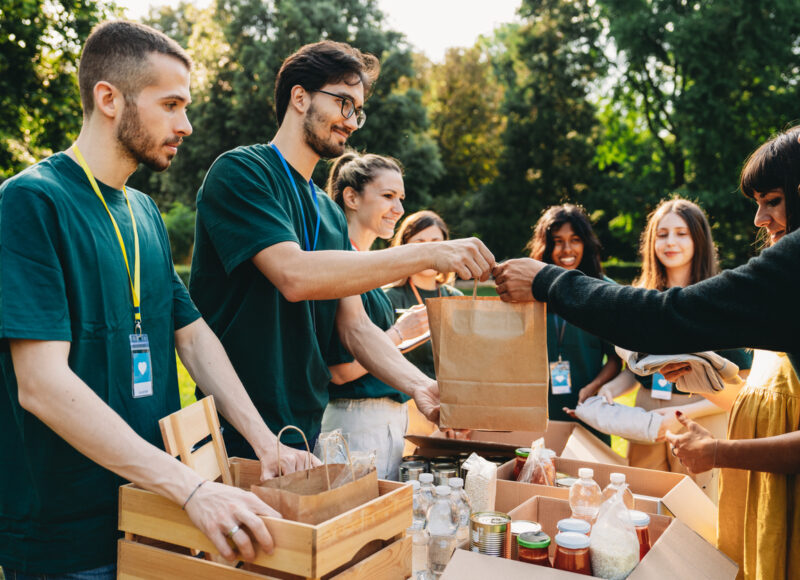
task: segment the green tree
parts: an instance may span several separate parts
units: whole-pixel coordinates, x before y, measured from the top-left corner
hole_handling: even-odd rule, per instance
[[[95,0],[5,0],[0,7],[0,182],[55,151],[65,148],[77,136],[82,120],[76,71],[81,45],[95,24],[108,15],[108,9],[104,8]]]

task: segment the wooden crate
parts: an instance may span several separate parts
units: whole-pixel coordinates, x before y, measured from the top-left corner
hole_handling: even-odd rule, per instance
[[[213,545],[201,531],[195,527],[180,506],[161,496],[130,484],[120,487],[119,527],[126,537],[119,543],[118,578],[168,578],[173,568],[182,572],[174,577],[253,578],[277,577],[284,578],[351,578],[372,576],[386,579],[405,578],[411,575],[411,546],[403,537],[412,520],[412,488],[402,483],[378,480],[380,497],[319,524],[312,525],[275,518],[262,517],[275,543],[274,552],[270,555],[258,551],[254,561],[246,567],[259,573],[215,564],[180,553],[192,549],[218,554]],[[245,489],[258,478],[258,463],[245,460],[231,459],[235,485]],[[137,536],[170,545],[167,549],[137,543]],[[165,570],[160,573],[144,560],[151,561],[151,556],[141,557],[144,553],[152,554],[152,560],[164,561]],[[201,573],[190,572],[199,566],[205,570]]]

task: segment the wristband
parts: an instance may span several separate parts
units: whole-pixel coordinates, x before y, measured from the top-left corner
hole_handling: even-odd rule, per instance
[[[201,482],[197,484],[197,485],[189,495],[183,504],[181,510],[185,510],[186,506],[198,490],[207,480],[202,480]]]

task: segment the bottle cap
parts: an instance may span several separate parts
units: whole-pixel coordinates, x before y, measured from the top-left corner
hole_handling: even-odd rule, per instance
[[[561,532],[556,535],[555,540],[557,545],[569,549],[579,549],[588,548],[590,544],[590,538],[584,534],[573,532]]]
[[[561,532],[575,532],[584,534],[588,534],[591,528],[590,522],[576,518],[564,518],[566,519],[559,520],[557,524],[557,529]]]
[[[650,525],[650,519],[649,515],[644,512],[637,510],[629,510],[629,514],[633,525],[638,527]]]
[[[593,469],[591,468],[585,468],[585,467],[579,469],[578,474],[580,478],[592,478],[593,476]]]
[[[618,485],[626,482],[626,478],[625,474],[619,473],[611,473],[610,476],[610,482]]]
[[[517,538],[518,545],[525,548],[546,548],[550,545],[551,541],[550,537],[545,533],[540,531],[538,532],[525,532],[520,534]]]
[[[419,478],[420,483],[432,483],[434,478],[432,473],[423,473],[421,474],[420,474],[418,480]]]
[[[517,448],[515,451],[515,455],[521,458],[527,458],[531,452],[531,448],[524,447],[522,448]]]
[[[445,486],[441,485],[435,487],[437,496],[442,497],[449,495],[451,490],[449,486]]]
[[[451,488],[456,489],[463,487],[464,482],[462,478],[458,477],[453,477],[448,479],[448,484]]]
[[[408,483],[410,483],[414,492],[418,491],[420,488],[421,483],[417,480],[412,480]]]

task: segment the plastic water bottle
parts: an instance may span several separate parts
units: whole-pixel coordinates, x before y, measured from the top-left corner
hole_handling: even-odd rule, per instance
[[[443,573],[456,547],[457,524],[454,519],[452,506],[450,500],[450,488],[446,486],[437,486],[436,491],[436,500],[428,512],[428,526],[427,530],[429,534],[428,555],[428,567],[437,579]]]
[[[457,518],[457,539],[458,543],[468,540],[469,536],[471,509],[468,496],[463,488],[463,479],[457,477],[448,479],[448,484],[451,490],[450,495],[450,500],[454,508],[455,514]]]
[[[431,506],[426,497],[421,493],[420,482],[416,480],[412,480],[413,500],[412,499],[413,511],[412,526],[408,528],[406,534],[412,538],[412,573],[416,575],[419,572],[426,572],[428,565],[428,547],[429,537],[426,529],[427,523],[427,513]]]
[[[569,502],[573,518],[581,519],[593,524],[598,514],[600,506],[602,502],[602,492],[600,487],[593,479],[593,470],[590,468],[580,468],[578,473],[580,478],[571,486],[569,496]]]
[[[623,495],[623,502],[627,509],[631,510],[634,509],[634,497],[629,487],[626,483],[626,478],[625,474],[619,473],[610,473],[610,483],[605,488],[602,493],[602,501],[604,502],[613,497],[620,488],[624,488]]]
[[[423,473],[419,475],[420,490],[430,506],[435,502],[435,487],[433,484],[434,475],[430,473]]]

